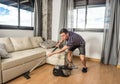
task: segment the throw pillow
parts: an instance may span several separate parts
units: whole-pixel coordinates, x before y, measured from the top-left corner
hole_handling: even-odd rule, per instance
[[[5,59],[10,57],[10,56],[5,48],[5,45],[4,44],[0,44],[0,55],[2,59]]]
[[[40,46],[47,49],[52,48],[56,46],[56,42],[51,40],[47,40],[42,42],[41,41]]]

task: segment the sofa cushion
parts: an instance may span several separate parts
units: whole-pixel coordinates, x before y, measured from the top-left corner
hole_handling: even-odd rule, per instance
[[[40,46],[43,48],[49,49],[52,48],[56,46],[56,42],[51,40],[47,40],[42,42],[41,41]]]
[[[0,38],[0,43],[6,44],[5,45],[5,49],[6,47],[7,52],[11,52],[14,51],[14,48],[10,39],[6,37],[7,38]]]
[[[10,68],[15,67],[22,64],[26,63],[39,58],[45,56],[46,56],[46,54],[43,49],[44,48],[34,48],[36,49],[32,49],[21,51],[19,51],[15,52],[9,54],[12,56],[8,59],[2,59],[2,70],[5,70]]]
[[[6,44],[1,44],[0,42],[0,55],[2,59],[5,59],[10,57],[10,56],[6,50],[5,45]]]
[[[30,37],[30,40],[32,44],[33,48],[36,48],[40,46],[39,44],[42,42],[43,42],[43,41],[42,37]]]
[[[32,48],[32,45],[30,39],[27,37],[11,37],[10,39],[15,49],[15,51],[28,49]]]

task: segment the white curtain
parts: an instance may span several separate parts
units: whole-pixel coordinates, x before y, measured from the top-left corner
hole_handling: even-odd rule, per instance
[[[61,0],[61,8],[60,8],[60,21],[59,21],[59,32],[62,28],[68,28],[68,29],[72,29],[73,28],[73,9],[74,9],[74,0]],[[61,37],[58,35],[58,40]],[[71,30],[72,31],[72,30]],[[59,34],[59,33],[58,33]]]
[[[74,0],[62,0],[61,3],[60,17],[59,26],[59,30],[63,28],[73,28],[73,14],[74,4]]]

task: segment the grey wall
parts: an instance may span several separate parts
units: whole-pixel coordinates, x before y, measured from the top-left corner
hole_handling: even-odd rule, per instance
[[[33,36],[33,30],[5,30],[7,29],[3,30],[5,29],[0,29],[0,37],[20,37],[27,36],[25,37],[29,36]]]

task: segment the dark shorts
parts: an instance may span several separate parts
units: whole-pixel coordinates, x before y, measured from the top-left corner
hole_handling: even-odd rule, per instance
[[[79,45],[75,46],[71,46],[68,50],[73,52],[77,47],[79,50],[79,55],[85,55],[85,45]]]

